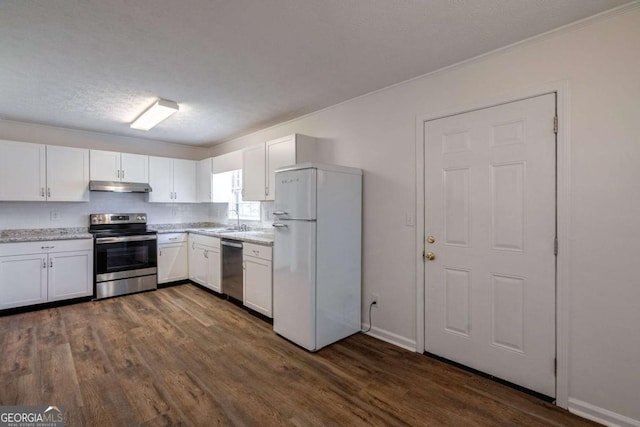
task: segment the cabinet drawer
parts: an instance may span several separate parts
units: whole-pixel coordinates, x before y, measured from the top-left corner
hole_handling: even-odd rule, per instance
[[[0,256],[8,256],[26,254],[51,253],[56,252],[63,252],[87,250],[93,250],[93,239],[74,239],[72,240],[60,240],[48,241],[26,242],[20,242],[0,243]]]
[[[158,234],[157,237],[158,244],[163,244],[176,243],[187,242],[188,238],[188,233],[164,233],[162,234]]]
[[[272,260],[272,246],[267,246],[250,243],[245,242],[243,246],[243,256],[250,256],[266,260]]]
[[[218,249],[220,249],[220,238],[211,236],[199,235],[201,234],[190,233],[189,238],[190,244],[200,245]]]

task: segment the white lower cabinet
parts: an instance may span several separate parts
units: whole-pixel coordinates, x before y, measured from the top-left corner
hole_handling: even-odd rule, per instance
[[[243,302],[245,306],[268,317],[272,318],[272,247],[263,245],[259,245],[245,242],[243,246],[243,267],[244,271],[243,292]]]
[[[166,234],[158,234],[158,238],[157,275],[159,284],[188,279],[189,275],[188,258],[188,233],[168,233]]]
[[[220,238],[193,234],[189,234],[189,279],[194,282],[220,293],[221,291],[221,261]]]
[[[89,239],[76,240],[33,242],[0,244],[0,309],[5,309],[88,296],[93,295],[93,241]]]

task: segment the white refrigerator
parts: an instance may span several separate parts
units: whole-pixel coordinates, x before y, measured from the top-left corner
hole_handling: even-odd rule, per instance
[[[273,215],[275,228],[273,286],[273,325],[276,333],[309,351],[314,351],[360,331],[361,327],[361,227],[362,205],[362,170],[338,166],[307,163],[283,168],[276,171],[276,195]]]

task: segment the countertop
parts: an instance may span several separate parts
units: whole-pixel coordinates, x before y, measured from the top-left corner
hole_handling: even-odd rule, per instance
[[[30,242],[41,241],[68,240],[85,239],[93,239],[93,235],[89,233],[87,228],[48,228],[44,229],[12,229],[0,230],[0,243]]]
[[[274,241],[274,234],[273,230],[267,229],[252,229],[248,231],[230,231],[227,226],[211,223],[184,223],[182,224],[161,224],[149,225],[148,229],[156,231],[160,234],[167,233],[186,232],[222,238],[244,241],[259,244],[272,246]],[[87,228],[54,228],[32,229],[12,229],[0,230],[0,243],[30,242],[45,241],[87,239],[93,239],[93,235],[89,233]]]
[[[157,231],[159,234],[185,232],[221,238],[243,241],[250,243],[272,246],[275,238],[274,231],[270,229],[251,229],[247,231],[241,231],[229,230],[228,226],[211,224],[162,224],[160,225],[149,225],[148,229]]]

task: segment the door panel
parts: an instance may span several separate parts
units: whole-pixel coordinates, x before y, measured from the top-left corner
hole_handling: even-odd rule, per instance
[[[149,165],[148,156],[128,153],[121,153],[121,181],[125,182],[142,183],[149,183]]]
[[[287,137],[272,141],[266,142],[266,162],[267,166],[266,181],[266,200],[275,200],[275,171],[282,167],[294,165],[296,160],[295,134]]]
[[[435,259],[425,261],[425,347],[427,351],[550,396],[555,396],[554,360],[555,354],[555,137],[553,129],[556,95],[550,94],[530,99],[425,122],[425,235],[435,237],[434,243],[425,242],[425,251],[434,253]]]
[[[276,228],[275,235],[273,263],[273,297],[274,331],[308,350],[315,350],[316,346],[315,331],[316,305],[316,294],[315,290],[316,282],[316,223],[307,221],[281,221],[288,226],[284,228]]]
[[[15,201],[46,201],[46,145],[1,140],[0,145],[0,200]]]
[[[277,215],[277,218],[286,219],[316,219],[316,196],[317,170],[314,168],[308,168],[281,172],[276,174],[276,191],[278,195],[275,203],[274,214],[279,211],[286,214]]]
[[[47,146],[47,201],[89,201],[89,150],[85,149],[67,147],[51,146]]]

